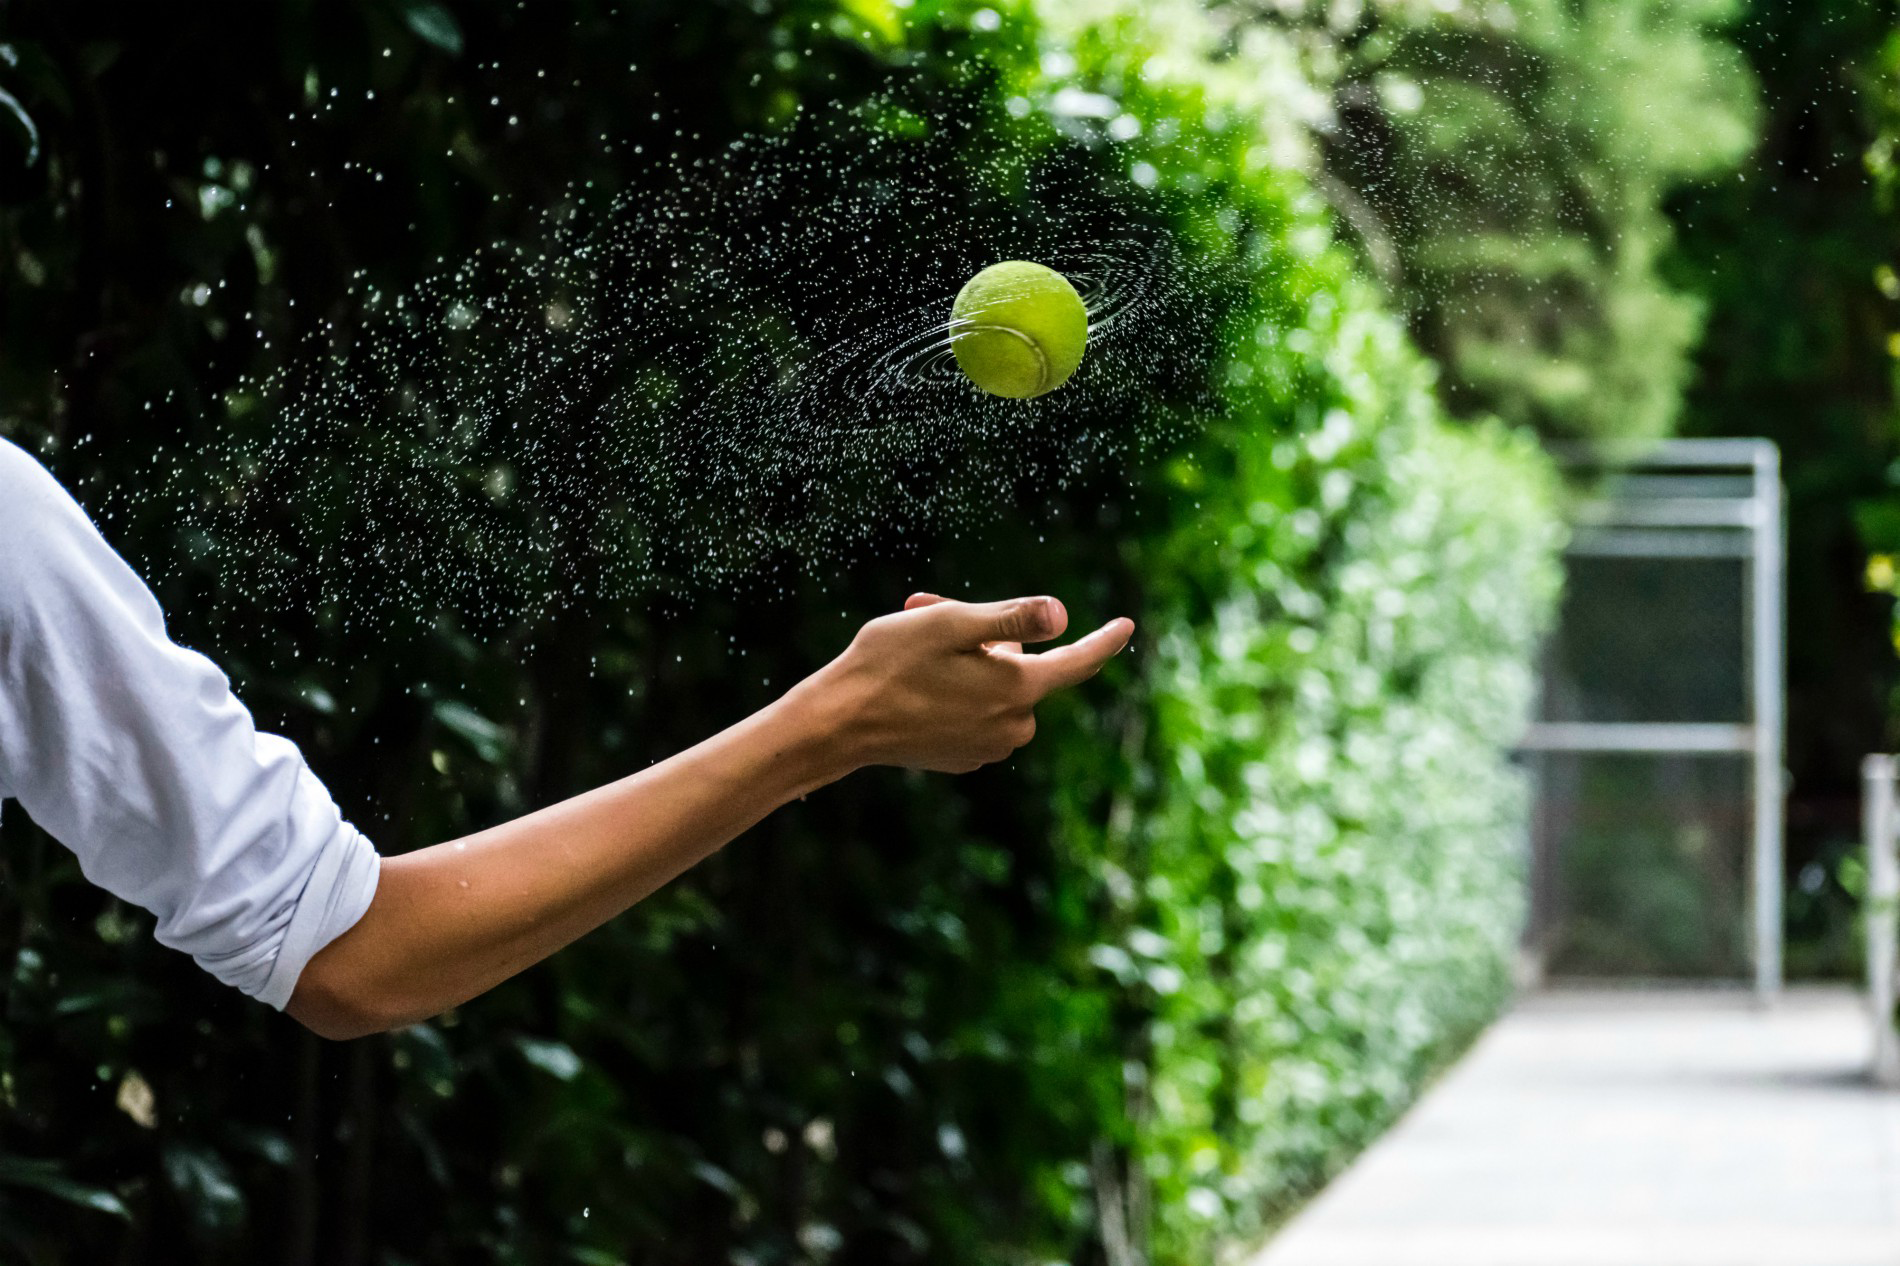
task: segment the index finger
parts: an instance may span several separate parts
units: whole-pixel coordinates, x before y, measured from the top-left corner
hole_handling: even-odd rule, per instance
[[[1062,688],[1073,686],[1095,675],[1106,661],[1125,647],[1132,636],[1135,627],[1132,620],[1121,616],[1075,642],[1053,650],[1022,657],[1038,698]]]

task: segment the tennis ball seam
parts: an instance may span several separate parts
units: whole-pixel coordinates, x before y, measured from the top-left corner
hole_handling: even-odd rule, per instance
[[[1038,370],[1035,394],[1049,391],[1052,369],[1048,356],[1038,341],[1023,331],[1007,325],[971,322],[958,332],[957,338],[980,332],[997,332],[1011,335],[1027,347],[1035,357]]]

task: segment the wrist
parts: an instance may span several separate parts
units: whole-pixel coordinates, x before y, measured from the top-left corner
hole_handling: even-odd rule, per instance
[[[784,728],[786,749],[803,785],[799,795],[842,778],[869,763],[858,741],[863,728],[858,724],[862,692],[856,689],[850,675],[835,661],[797,684],[770,707]]]

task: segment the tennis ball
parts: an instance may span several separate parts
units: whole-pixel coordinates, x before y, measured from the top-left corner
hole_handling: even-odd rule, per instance
[[[1082,299],[1069,281],[1056,271],[1031,261],[1004,261],[985,268],[967,281],[953,303],[951,330],[952,348],[960,369],[981,389],[1002,398],[1031,398],[1058,388],[1074,373],[1082,357],[1088,335],[1088,315]]]

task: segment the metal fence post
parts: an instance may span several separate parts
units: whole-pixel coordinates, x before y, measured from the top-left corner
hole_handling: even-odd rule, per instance
[[[1867,855],[1866,941],[1869,1002],[1874,1031],[1873,1076],[1882,1085],[1900,1085],[1900,1034],[1895,1027],[1896,955],[1900,950],[1900,858],[1896,858],[1895,785],[1896,761],[1892,755],[1872,754],[1863,759],[1863,829]]]
[[[1754,547],[1751,571],[1751,707],[1753,730],[1753,881],[1755,982],[1758,1001],[1770,1003],[1779,995],[1783,978],[1784,754],[1784,695],[1783,504],[1778,450],[1766,443],[1756,448],[1754,464]]]

